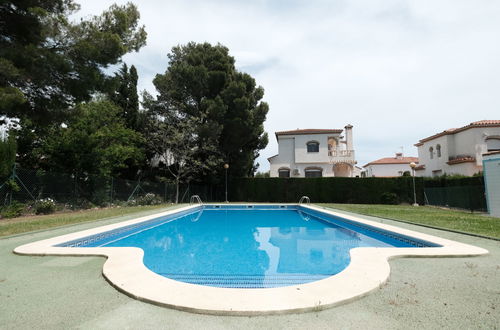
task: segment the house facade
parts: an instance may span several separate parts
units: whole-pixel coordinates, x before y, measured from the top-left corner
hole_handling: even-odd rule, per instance
[[[371,162],[363,166],[365,170],[365,177],[395,177],[404,175],[405,172],[411,173],[410,163],[418,164],[419,162],[418,157],[404,157],[402,153],[396,153],[394,157],[388,157],[379,159]]]
[[[353,140],[352,125],[348,125],[343,129],[300,129],[288,131],[275,132],[278,143],[278,154],[267,159],[270,163],[270,177],[351,177],[359,175],[359,168],[356,167],[355,155],[353,147]],[[341,134],[345,133],[345,139]]]
[[[483,154],[488,152],[500,150],[500,120],[483,120],[481,121],[473,122],[468,125],[458,128],[452,128],[423,139],[415,145],[418,149],[419,166],[415,168],[417,176],[433,177],[447,174],[451,175],[455,174],[471,176],[483,170]]]

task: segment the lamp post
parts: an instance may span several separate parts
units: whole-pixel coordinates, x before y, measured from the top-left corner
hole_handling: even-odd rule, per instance
[[[416,196],[415,179],[415,167],[417,166],[415,162],[412,162],[408,165],[411,167],[412,173],[413,189],[413,193],[414,201],[413,206],[419,206],[416,200]]]
[[[228,203],[228,191],[227,178],[227,174],[229,166],[229,164],[227,163],[224,164],[225,174],[225,202]]]

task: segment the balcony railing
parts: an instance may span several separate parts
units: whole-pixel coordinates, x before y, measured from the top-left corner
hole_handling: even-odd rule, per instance
[[[348,150],[336,149],[334,150],[330,150],[328,151],[328,155],[330,159],[330,163],[343,163],[341,162],[350,163],[355,163],[355,155],[354,150]]]

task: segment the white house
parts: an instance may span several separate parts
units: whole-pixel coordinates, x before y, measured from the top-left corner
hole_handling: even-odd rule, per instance
[[[406,172],[411,173],[410,163],[415,162],[413,163],[418,164],[419,160],[417,157],[403,157],[403,153],[396,153],[395,157],[391,157],[383,158],[373,161],[363,166],[365,170],[365,175],[368,177],[393,177],[402,176]]]
[[[353,140],[352,125],[348,125],[343,129],[301,129],[277,132],[275,133],[278,143],[279,153],[272,157],[268,158],[270,165],[270,177],[276,177],[350,177],[359,175],[359,168],[355,167],[356,162],[353,146]],[[343,131],[345,134],[345,139],[341,135]]]
[[[473,122],[468,125],[458,128],[452,128],[423,139],[415,145],[418,149],[419,166],[415,168],[417,176],[439,176],[445,174],[457,174],[471,176],[482,171],[483,154],[487,152],[496,151],[500,150],[500,120],[483,120],[481,121]]]

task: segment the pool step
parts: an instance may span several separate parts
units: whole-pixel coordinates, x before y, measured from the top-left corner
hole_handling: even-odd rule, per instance
[[[230,288],[268,288],[288,286],[301,284],[315,281],[323,279],[332,275],[311,275],[297,274],[275,275],[268,276],[260,275],[227,275],[195,274],[169,274],[161,273],[162,276],[175,280],[192,284],[204,285],[208,286]]]

